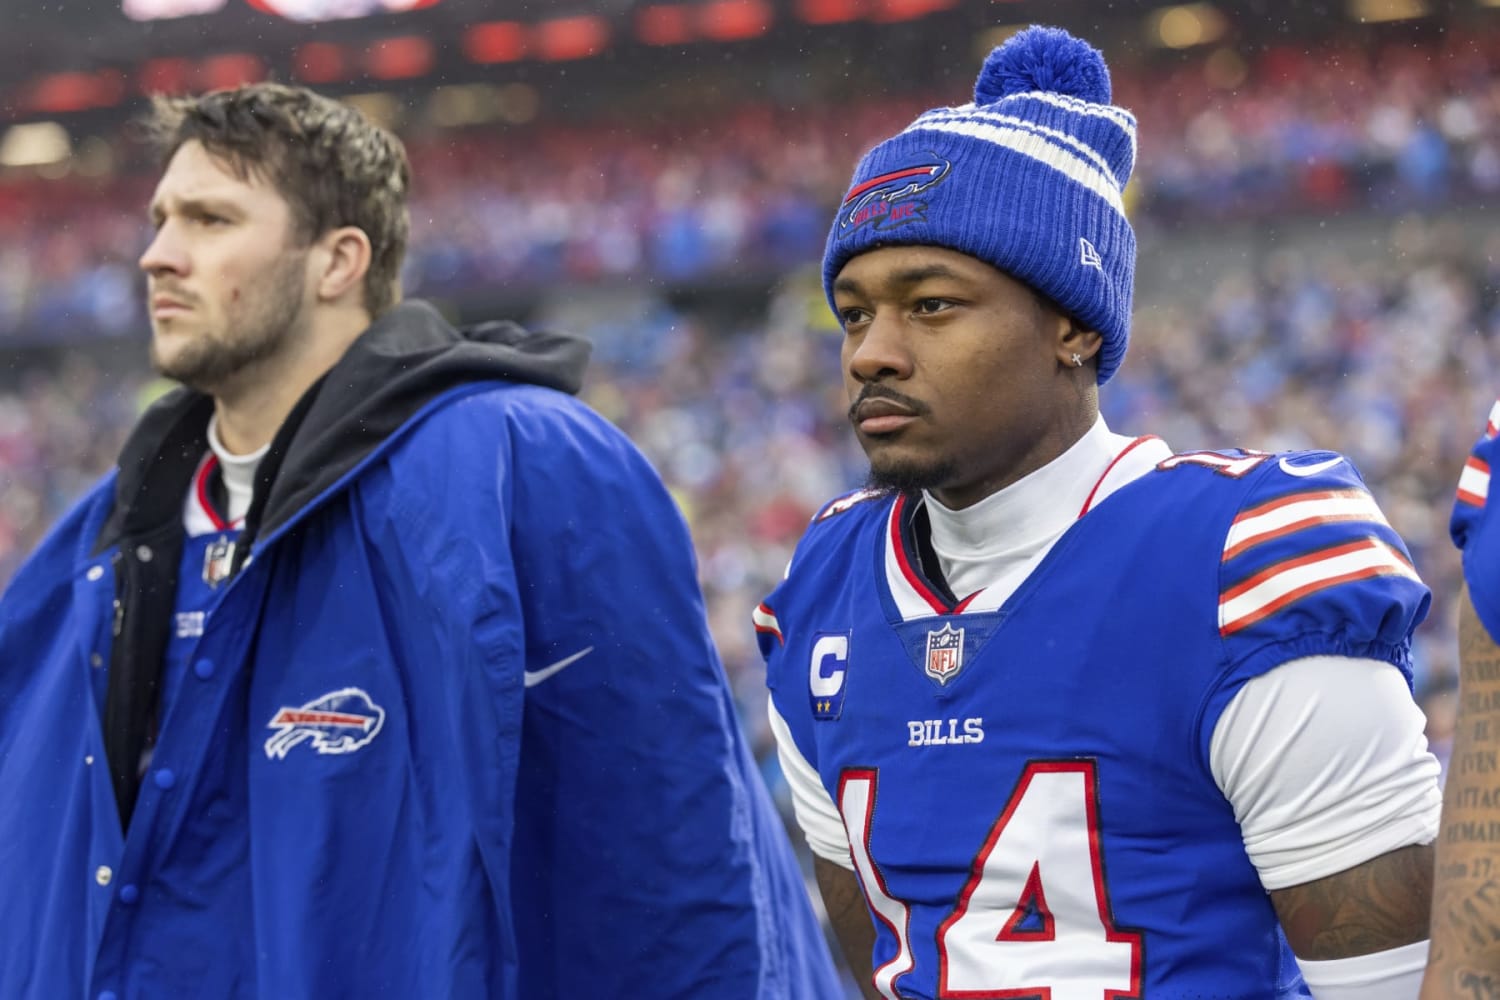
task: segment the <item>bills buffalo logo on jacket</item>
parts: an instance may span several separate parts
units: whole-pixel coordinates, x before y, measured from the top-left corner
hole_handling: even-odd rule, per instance
[[[283,759],[298,744],[308,740],[319,754],[346,754],[357,750],[371,742],[381,729],[385,716],[385,710],[374,703],[368,694],[361,689],[351,687],[325,694],[297,708],[282,707],[267,726],[278,731],[265,742],[265,752],[270,759]]]

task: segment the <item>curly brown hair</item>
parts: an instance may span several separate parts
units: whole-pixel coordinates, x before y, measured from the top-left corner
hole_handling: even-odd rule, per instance
[[[156,96],[144,124],[147,139],[165,166],[184,143],[198,140],[208,152],[225,161],[242,180],[254,175],[273,184],[291,207],[297,234],[304,246],[335,227],[354,226],[366,232],[373,253],[365,281],[365,305],[373,317],[379,315],[400,299],[399,275],[409,235],[407,201],[411,169],[400,139],[370,121],[354,108],[304,88],[272,83],[259,83],[189,97]]]

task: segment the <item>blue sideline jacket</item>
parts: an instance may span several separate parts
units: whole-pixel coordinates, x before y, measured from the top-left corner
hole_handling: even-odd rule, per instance
[[[780,823],[749,757],[708,632],[685,525],[652,469],[620,433],[573,398],[587,350],[580,342],[496,324],[459,334],[423,303],[404,303],[382,317],[296,408],[263,460],[234,575],[217,587],[184,656],[162,655],[183,634],[173,608],[199,570],[181,555],[183,490],[203,454],[210,399],[178,390],[147,412],[113,472],[62,521],[19,573],[0,603],[0,995],[10,1000],[189,998],[813,998],[837,996],[826,949]]]

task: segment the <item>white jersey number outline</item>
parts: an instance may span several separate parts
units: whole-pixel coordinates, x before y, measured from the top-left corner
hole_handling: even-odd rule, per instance
[[[936,931],[939,998],[1048,997],[1052,1000],[1120,1000],[1142,994],[1142,935],[1117,928],[1110,912],[1100,846],[1095,763],[1090,760],[1030,761],[977,855],[954,909]],[[914,967],[915,957],[909,937],[910,907],[891,895],[870,854],[869,840],[879,777],[875,769],[848,769],[840,776],[839,803],[857,872],[871,910],[897,940],[897,954],[874,971],[873,982],[881,997],[898,1000],[894,980]],[[1019,926],[1033,912],[1040,926]]]

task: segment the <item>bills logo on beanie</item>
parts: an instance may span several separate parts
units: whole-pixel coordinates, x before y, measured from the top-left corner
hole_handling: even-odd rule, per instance
[[[1124,358],[1129,331],[1137,243],[1121,197],[1136,160],[1136,120],[1127,110],[1111,105],[1111,82],[1103,56],[1087,43],[1058,28],[1032,27],[1017,34],[989,53],[976,84],[973,104],[928,110],[897,135],[877,145],[860,162],[830,232],[823,261],[824,289],[832,303],[832,283],[850,258],[881,246],[926,245],[945,247],[978,258],[1046,295],[1081,325],[1102,335],[1097,382],[1106,383]]]
[[[890,229],[915,220],[921,216],[926,203],[917,197],[946,178],[951,170],[951,164],[945,160],[907,167],[871,178],[855,185],[846,196],[838,225],[844,230],[868,225],[880,230]]]

